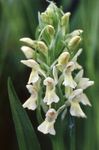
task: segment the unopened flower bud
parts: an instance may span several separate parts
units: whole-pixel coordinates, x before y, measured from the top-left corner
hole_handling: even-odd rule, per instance
[[[69,20],[70,14],[70,12],[68,12],[64,14],[61,19],[61,24],[62,26],[67,24]]]
[[[28,45],[29,45],[29,46],[34,48],[33,44],[34,46],[34,41],[30,38],[24,37],[26,38],[21,38],[20,41]]]
[[[58,61],[58,63],[61,64],[67,64],[68,61],[70,57],[70,54],[68,52],[64,52],[59,56]]]
[[[69,41],[68,46],[70,50],[72,50],[76,48],[79,44],[81,41],[81,37],[80,36],[76,36],[74,37]]]
[[[69,22],[70,12],[67,12],[67,13],[63,15],[61,19],[61,23],[62,29],[64,34],[66,34],[67,30],[68,30]]]
[[[64,52],[59,56],[58,61],[57,68],[61,71],[62,71],[68,62],[70,57],[70,54],[68,52]]]
[[[80,29],[76,29],[78,30],[75,30],[71,33],[69,34],[73,37],[76,36],[80,36],[83,32],[84,31]]]
[[[50,2],[50,4],[46,10],[45,12],[41,13],[41,21],[46,24],[55,25],[56,19],[58,22],[58,19],[57,19],[59,15],[59,11],[55,4],[52,2]]]
[[[53,24],[53,22],[49,16],[48,13],[44,12],[42,13],[41,14],[41,20],[45,23],[49,24]]]
[[[46,29],[44,30],[51,36],[53,36],[55,34],[55,30],[53,26],[51,25],[47,25]]]
[[[25,55],[27,59],[33,58],[35,54],[35,51],[31,48],[27,46],[22,46],[21,49],[24,54]]]
[[[48,53],[48,48],[44,42],[40,41],[38,41],[37,44],[37,49],[45,55],[46,55],[47,51]]]

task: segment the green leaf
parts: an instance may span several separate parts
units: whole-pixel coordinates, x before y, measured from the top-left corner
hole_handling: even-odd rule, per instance
[[[26,112],[23,108],[17,96],[12,83],[10,77],[8,80],[8,91],[10,103],[12,114],[12,116],[14,121],[16,133],[19,147],[19,150],[40,150],[40,146],[35,133],[31,123],[28,117]]]

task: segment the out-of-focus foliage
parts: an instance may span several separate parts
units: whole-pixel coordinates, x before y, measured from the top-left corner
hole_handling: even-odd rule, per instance
[[[24,109],[23,109],[21,104],[14,90],[14,88],[10,79],[8,79],[8,87],[9,97],[11,109],[15,126],[17,137],[19,148],[21,150],[32,150],[33,148],[39,150],[40,150],[40,146],[36,136],[35,133],[35,132],[29,119]]]
[[[19,96],[23,103],[27,96],[27,92],[24,87],[26,83],[29,70],[25,71],[23,65],[20,64],[20,60],[25,57],[21,54],[20,47],[19,39],[26,36],[33,38],[35,37],[34,32],[36,30],[37,22],[37,15],[38,11],[43,11],[49,3],[43,0],[1,0],[0,3],[0,143],[0,148],[3,150],[9,149],[12,150],[16,150],[18,149],[14,130],[10,110],[8,97],[7,92],[7,79],[9,75],[13,79],[16,90]],[[64,10],[72,12],[71,19],[71,30],[81,28],[84,30],[82,45],[84,49],[80,61],[83,65],[86,71],[85,74],[89,76],[93,80],[95,80],[95,85],[87,92],[92,104],[92,109],[88,108],[86,113],[88,118],[84,120],[77,120],[76,129],[75,134],[76,132],[76,146],[75,150],[99,150],[99,141],[98,143],[99,135],[99,107],[98,109],[99,99],[98,93],[99,85],[99,68],[98,70],[99,63],[98,59],[99,53],[99,44],[98,40],[99,36],[99,12],[98,14],[99,6],[99,0],[60,0],[55,3],[59,6],[60,4]],[[41,135],[39,135],[39,140],[43,149],[48,149],[48,144],[50,147],[50,140],[43,136],[43,142],[41,139]],[[29,112],[29,115],[33,124],[34,128],[37,126],[35,122],[36,122],[35,114]],[[63,139],[67,142],[66,143],[70,140],[67,139]],[[66,134],[69,131],[65,130]]]

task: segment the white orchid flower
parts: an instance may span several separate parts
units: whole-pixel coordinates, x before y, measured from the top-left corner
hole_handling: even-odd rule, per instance
[[[72,76],[72,72],[74,69],[74,63],[73,62],[69,62],[66,67],[66,68],[63,73],[64,77],[64,80],[63,85],[66,87],[70,87],[74,89],[77,85],[75,81],[74,81]]]
[[[51,108],[52,109],[50,109],[47,111],[45,121],[38,126],[38,130],[44,134],[48,134],[48,133],[52,135],[55,135],[56,133],[54,128],[54,124],[57,117],[57,113],[56,110]]]
[[[45,104],[46,102],[48,106],[49,105],[54,102],[57,103],[59,101],[59,97],[57,95],[55,91],[55,81],[52,79],[54,78],[48,77],[44,80],[44,85],[46,86],[46,90],[44,99],[43,100]]]
[[[69,97],[68,100],[70,103],[70,113],[72,116],[83,117],[81,118],[86,118],[86,116],[84,112],[82,110],[79,103],[82,102],[84,104],[82,100],[83,99],[82,94],[83,90],[81,89],[76,89],[78,90],[74,90]]]
[[[94,83],[94,81],[90,81],[89,78],[87,78],[83,77],[84,72],[83,69],[79,71],[75,78],[75,80],[77,84],[77,88],[82,88],[83,90],[89,87],[90,85],[91,87]]]
[[[22,60],[21,62],[25,65],[31,68],[32,68],[32,69],[28,82],[28,84],[34,83],[38,81],[40,77],[39,76],[40,74],[44,76],[45,78],[46,76],[44,72],[40,67],[40,66],[35,60],[31,59],[28,60]]]
[[[90,81],[89,78],[85,78],[83,77],[84,71],[82,70],[84,69],[80,70],[74,79],[75,80],[77,84],[77,88],[80,88],[84,90],[90,86],[94,84],[94,81]],[[91,104],[86,94],[82,93],[81,96],[81,102],[84,106],[85,105],[91,106]]]
[[[35,110],[37,108],[37,104],[36,104],[38,97],[38,93],[34,86],[32,85],[28,85],[26,86],[28,90],[31,95],[26,101],[23,105],[24,108],[29,108],[27,109]]]

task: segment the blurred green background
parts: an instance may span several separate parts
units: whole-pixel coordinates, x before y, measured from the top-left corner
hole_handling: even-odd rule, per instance
[[[25,57],[20,50],[20,44],[19,39],[26,36],[27,37],[35,38],[35,31],[37,26],[38,20],[37,16],[39,11],[41,12],[45,10],[48,5],[48,2],[41,0],[0,0],[0,150],[18,150],[18,148],[15,131],[10,108],[7,90],[7,78],[10,76],[12,79],[17,93],[22,103],[23,103],[28,95],[28,93],[25,87],[29,73],[29,70],[24,67],[19,61]],[[87,119],[77,119],[76,124],[76,150],[99,150],[99,95],[98,97],[99,91],[99,50],[99,0],[58,0],[54,2],[56,2],[57,6],[62,6],[65,12],[69,11],[72,13],[70,23],[71,30],[80,28],[84,30],[82,46],[84,50],[79,60],[84,67],[86,76],[90,77],[90,79],[95,81],[95,85],[86,91],[90,100],[92,104],[92,108],[87,108],[86,106],[85,111],[88,117]],[[45,136],[37,132],[38,137],[41,144],[42,150],[48,150],[48,144],[50,150],[51,148],[49,139]],[[37,121],[34,112],[28,111],[28,114],[32,122],[35,130],[37,126]],[[67,139],[64,140],[68,141]]]

